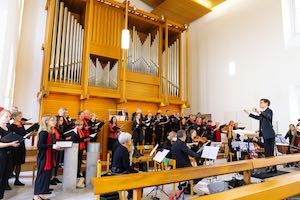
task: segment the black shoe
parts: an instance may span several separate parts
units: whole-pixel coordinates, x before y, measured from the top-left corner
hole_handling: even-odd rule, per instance
[[[49,195],[53,193],[50,191],[46,192],[45,192],[42,194]]]
[[[56,181],[53,179],[50,180],[50,185],[57,185]]]
[[[24,186],[26,184],[24,184],[18,180],[15,180],[14,185],[19,186]]]
[[[63,183],[57,178],[53,178],[53,180],[57,183]]]
[[[5,190],[12,190],[12,188],[8,185],[7,185],[2,188]]]

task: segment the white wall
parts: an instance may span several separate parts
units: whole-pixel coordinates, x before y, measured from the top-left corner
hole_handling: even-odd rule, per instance
[[[0,87],[0,106],[7,108],[11,107],[12,103],[13,96],[14,90],[14,84],[16,65],[20,34],[23,5],[23,0],[1,0],[0,5],[0,66],[0,78],[1,82]]]
[[[274,121],[279,121],[279,133],[285,133],[290,122],[295,122],[298,117],[300,118],[300,114],[292,105],[299,105],[300,101],[299,95],[292,95],[295,91],[299,92],[300,72],[300,48],[285,49],[284,44],[281,4],[280,0],[228,0],[219,6],[212,12],[206,16],[197,20],[190,25],[190,36],[189,40],[190,52],[190,69],[191,67],[190,80],[191,108],[194,113],[198,111],[205,113],[211,113],[215,120],[225,121],[225,113],[239,111],[245,108],[257,107],[259,98],[269,98],[271,101],[271,107],[274,113]],[[232,76],[229,73],[229,62],[234,61],[236,65],[236,74]]]
[[[37,100],[36,95],[40,88],[42,65],[42,59],[43,53],[41,49],[44,38],[45,27],[46,19],[46,15],[45,4],[46,0],[25,0],[24,5],[21,34],[18,52],[17,63],[16,77],[15,82],[14,103],[23,113],[24,117],[33,118],[33,121],[37,120],[39,115],[39,104]]]

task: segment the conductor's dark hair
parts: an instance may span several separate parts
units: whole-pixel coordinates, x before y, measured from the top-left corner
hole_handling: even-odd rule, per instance
[[[263,101],[263,102],[268,104],[269,107],[270,105],[270,100],[268,99],[262,99],[259,101]]]
[[[184,137],[185,135],[186,137],[186,131],[184,130],[179,130],[177,133],[177,137],[180,138]]]
[[[83,112],[84,111],[80,111],[79,110],[78,115],[81,115]]]

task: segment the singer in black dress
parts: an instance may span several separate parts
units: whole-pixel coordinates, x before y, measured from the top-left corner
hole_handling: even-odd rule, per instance
[[[5,136],[10,132],[9,128],[7,126],[10,120],[10,112],[6,110],[2,110],[0,113],[0,196],[0,200],[4,198],[4,190],[9,188],[8,184],[7,186],[8,181],[8,177],[10,173],[9,164],[9,155],[11,151],[11,147],[16,147],[20,144],[17,141],[8,143],[5,143],[1,142],[1,139]]]
[[[12,152],[13,153],[13,157],[15,173],[15,181],[14,185],[22,186],[24,185],[23,183],[19,181],[19,177],[21,169],[21,165],[25,163],[26,151],[25,144],[24,140],[23,142],[21,142],[19,147],[14,149]],[[10,126],[10,130],[23,137],[27,135],[28,134],[26,130],[21,121],[22,119],[22,113],[18,111],[19,112],[13,112],[11,118],[13,119],[13,123]],[[28,135],[28,139],[30,136],[32,135]]]
[[[34,188],[34,199],[36,200],[45,199],[44,194],[49,194],[49,187],[52,169],[56,164],[56,159],[54,150],[59,150],[59,146],[55,144],[53,144],[54,135],[54,131],[53,130],[55,126],[56,122],[56,117],[54,116],[44,116],[42,119],[41,126],[41,130],[39,133],[39,137],[37,147],[38,147],[37,166],[38,170]]]

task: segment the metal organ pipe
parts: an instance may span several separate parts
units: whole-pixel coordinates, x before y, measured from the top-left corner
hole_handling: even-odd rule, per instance
[[[49,71],[49,80],[56,82],[62,82],[61,81],[70,83],[79,84],[81,79],[82,64],[83,42],[84,28],[77,21],[74,16],[63,3],[58,0],[55,0],[55,6],[53,26],[51,51]]]

